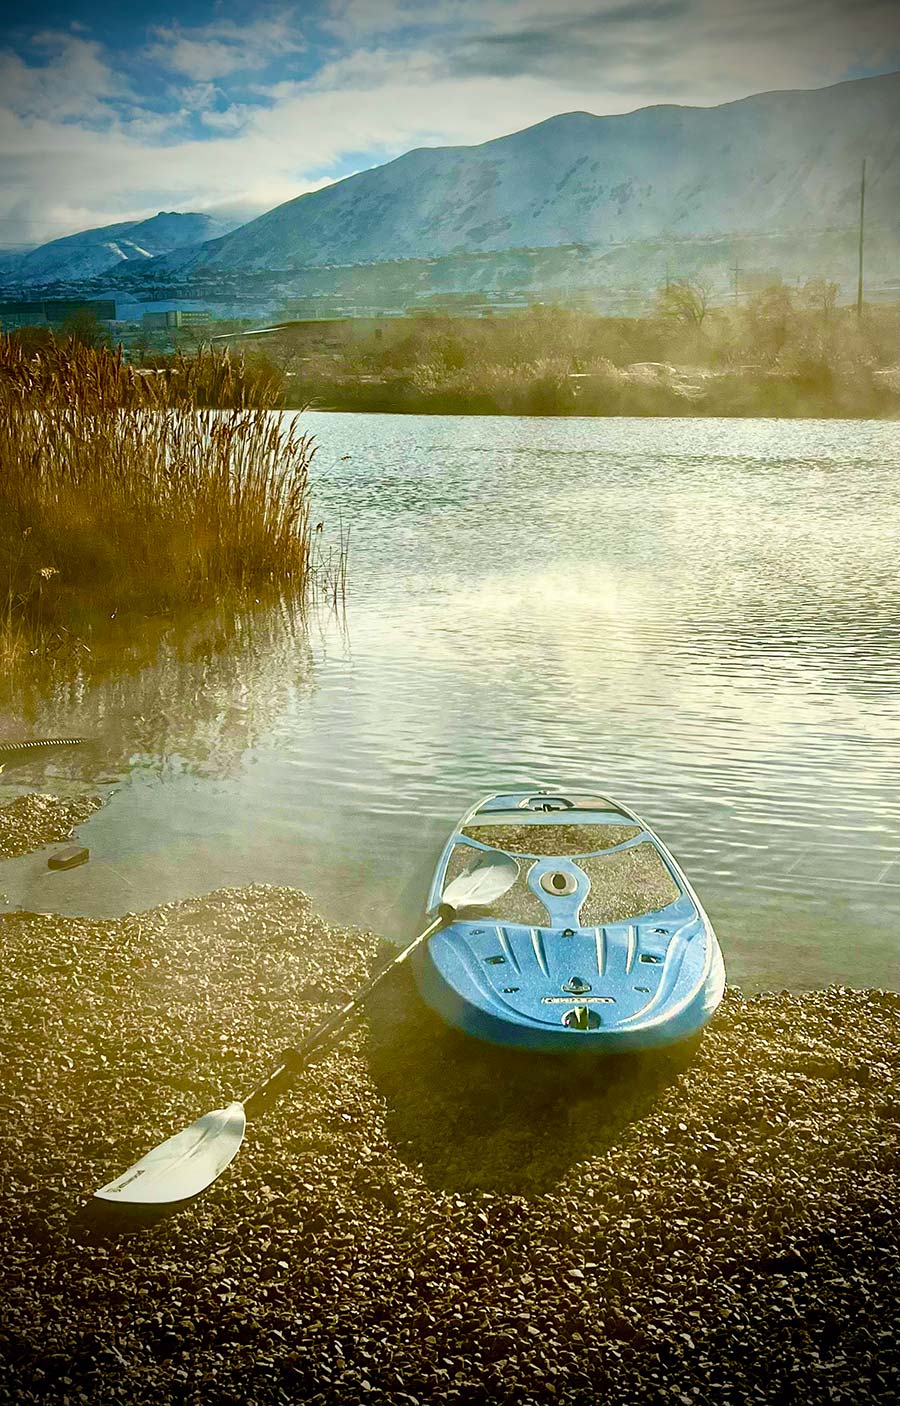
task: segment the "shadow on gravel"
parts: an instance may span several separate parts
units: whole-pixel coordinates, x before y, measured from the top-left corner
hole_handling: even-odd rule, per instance
[[[449,1028],[421,1000],[410,972],[406,969],[374,995],[369,1006],[369,1057],[372,1079],[385,1101],[385,1128],[403,1161],[420,1168],[430,1187],[447,1191],[479,1190],[536,1196],[552,1188],[575,1163],[601,1154],[624,1137],[630,1127],[644,1117],[665,1089],[693,1062],[697,1040],[666,1050],[612,1057],[526,1053],[490,1046]]]
[[[173,1206],[145,1208],[118,1207],[89,1198],[79,1207],[69,1223],[68,1232],[71,1239],[83,1245],[97,1244],[106,1240],[151,1229],[182,1209],[186,1202],[177,1203]]]

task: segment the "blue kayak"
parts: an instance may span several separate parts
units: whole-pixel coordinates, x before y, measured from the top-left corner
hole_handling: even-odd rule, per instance
[[[479,1038],[505,1045],[547,1050],[627,1051],[668,1044],[696,1034],[710,1018],[723,996],[725,966],[713,928],[677,862],[655,833],[627,807],[601,795],[517,792],[491,795],[466,812],[451,835],[438,862],[428,899],[429,914],[438,914],[445,885],[477,864],[485,852],[509,855],[518,864],[518,876],[507,891],[488,908],[441,928],[413,958],[415,976],[425,1000],[449,1023]]]

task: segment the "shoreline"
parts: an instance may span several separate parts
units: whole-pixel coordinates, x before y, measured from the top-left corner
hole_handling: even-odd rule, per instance
[[[764,421],[801,420],[856,423],[863,421],[887,424],[900,420],[900,408],[889,413],[873,414],[866,412],[824,414],[820,412],[788,415],[768,412],[751,414],[741,411],[730,412],[703,410],[628,412],[624,411],[605,414],[591,413],[580,410],[549,412],[525,412],[511,409],[463,410],[457,409],[449,410],[423,407],[385,406],[363,406],[352,404],[322,404],[306,401],[285,404],[284,413],[299,413],[303,411],[326,414],[377,414],[381,415],[486,418],[578,419],[587,420],[646,419],[708,419]]]
[[[294,1094],[253,1126],[236,1165],[206,1197],[151,1232],[85,1245],[72,1239],[72,1218],[88,1193],[172,1131],[251,1086],[283,1049],[345,998],[380,958],[373,934],[327,926],[299,891],[254,884],[107,921],[13,912],[1,915],[8,996],[0,1020],[6,1064],[2,1172],[4,1274],[0,1377],[20,1402],[242,1402],[513,1403],[894,1401],[900,1380],[894,1337],[900,1317],[900,1112],[900,993],[846,990],[744,997],[732,987],[707,1032],[690,1046],[606,1061],[535,1058],[476,1044],[446,1027],[421,1004],[408,973],[399,973],[352,1036],[308,1072]]]

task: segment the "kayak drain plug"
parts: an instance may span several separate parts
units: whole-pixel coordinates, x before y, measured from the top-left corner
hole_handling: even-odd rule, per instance
[[[562,1018],[562,1022],[567,1028],[583,1031],[589,1031],[598,1028],[601,1023],[600,1018],[594,1010],[587,1006],[576,1006],[565,1012]]]
[[[565,896],[574,893],[577,888],[577,883],[573,875],[560,871],[549,871],[542,874],[540,878],[540,884],[544,891],[557,896]]]

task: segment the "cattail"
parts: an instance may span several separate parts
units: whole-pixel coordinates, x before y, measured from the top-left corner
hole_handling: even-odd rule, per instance
[[[281,390],[270,373],[257,375],[229,355],[207,352],[190,361],[178,357],[161,376],[142,376],[112,352],[59,342],[28,358],[14,339],[0,338],[0,520],[25,548],[4,555],[10,578],[0,583],[7,637],[21,639],[39,598],[39,583],[53,578],[62,589],[42,598],[42,610],[62,610],[75,593],[110,616],[129,605],[146,613],[184,603],[201,603],[269,581],[303,597],[312,590],[309,507],[309,471],[316,447],[295,421],[284,424],[276,413]]]

